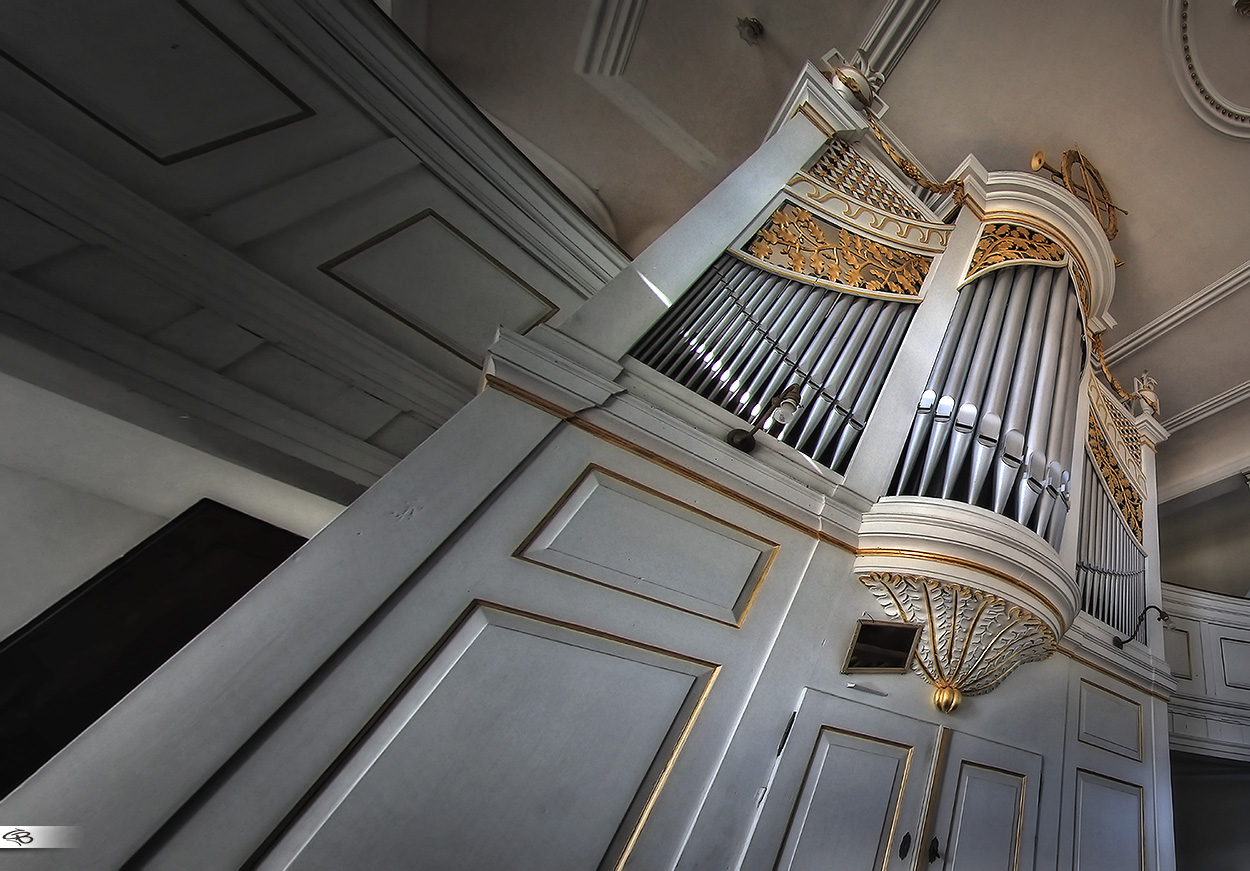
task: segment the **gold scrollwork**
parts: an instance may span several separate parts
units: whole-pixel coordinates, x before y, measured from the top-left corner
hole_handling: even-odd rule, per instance
[[[859,155],[849,143],[835,138],[807,170],[808,174],[864,202],[905,218],[924,220],[921,212],[914,206],[869,162]]]
[[[959,704],[961,696],[987,693],[1003,682],[1018,665],[1047,658],[1058,647],[1055,635],[1045,623],[1025,609],[994,594],[958,584],[923,577],[874,571],[859,578],[890,617],[921,625],[922,629],[913,668],[936,688],[934,703],[947,714]]]
[[[945,249],[948,241],[951,227],[943,225],[927,224],[909,221],[886,210],[863,203],[847,193],[825,186],[818,180],[804,173],[795,173],[787,184],[791,191],[809,201],[822,206],[825,210],[850,222],[877,232],[937,253]]]
[[[1088,442],[1090,453],[1111,498],[1121,513],[1138,542],[1143,542],[1143,499],[1125,472],[1097,421],[1097,416],[1092,413],[1089,417]]]
[[[1041,261],[1059,263],[1064,261],[1067,252],[1061,245],[1039,232],[1020,225],[1005,223],[992,223],[984,225],[965,280],[992,266],[1019,260]]]
[[[1141,447],[1144,441],[1141,432],[1116,399],[1109,394],[1095,379],[1091,379],[1089,389],[1091,408],[1101,421],[1111,447],[1122,462],[1131,470],[1140,490],[1146,486],[1145,474],[1142,464]]]
[[[799,274],[868,291],[889,293],[914,298],[918,295],[933,258],[888,246],[819,220],[810,211],[791,204],[785,204],[777,209],[748,245],[746,251],[760,260]],[[828,236],[837,233],[833,242]]]

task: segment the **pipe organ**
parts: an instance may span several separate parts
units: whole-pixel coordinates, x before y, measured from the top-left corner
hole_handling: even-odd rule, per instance
[[[914,304],[864,297],[778,275],[726,253],[635,347],[633,356],[682,385],[751,422],[771,396],[789,384],[802,385],[801,412],[784,424],[769,423],[764,430],[831,469],[843,470],[905,334],[914,309]]]
[[[1036,531],[1056,547],[1061,537],[1067,510],[1077,386],[1081,375],[1082,333],[1078,299],[1067,268],[1029,264],[1003,267],[963,286],[925,388],[896,474],[895,493],[960,500],[1008,516]]]

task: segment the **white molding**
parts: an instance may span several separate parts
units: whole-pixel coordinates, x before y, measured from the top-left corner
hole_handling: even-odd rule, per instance
[[[1234,138],[1245,139],[1250,138],[1250,108],[1233,102],[1218,92],[1203,68],[1197,47],[1189,37],[1187,16],[1194,13],[1188,0],[1163,0],[1163,29],[1165,44],[1165,60],[1186,102],[1198,118],[1218,132]],[[1227,12],[1232,2],[1192,4],[1210,12],[1222,6]]]
[[[1109,365],[1115,364],[1161,338],[1169,332],[1230,296],[1250,286],[1250,261],[1247,261],[1214,282],[1157,317],[1105,350],[1105,356]]]
[[[168,405],[354,482],[368,486],[388,471],[400,458],[174,353],[132,334],[12,276],[0,275],[0,312],[28,327],[10,322],[4,331],[90,371],[111,375],[114,380]]]
[[[574,66],[575,72],[684,162],[714,180],[722,177],[732,168],[623,77],[645,10],[646,0],[594,0],[589,5],[586,23]]]
[[[860,555],[855,559],[856,574],[878,571],[917,574],[977,587],[1019,604],[1047,624],[1059,639],[1067,632],[1079,610],[1078,589],[1071,572],[1060,563],[1058,554],[1042,537],[1013,520],[975,506],[926,497],[901,496],[880,498],[865,514],[859,532]]]
[[[807,62],[801,70],[764,137],[765,141],[772,137],[786,121],[800,112],[805,106],[817,115],[827,136],[837,133],[844,140],[854,142],[868,130],[868,124],[861,112],[846,99],[812,63]]]
[[[330,0],[245,0],[244,5],[331,81],[347,93],[377,123],[410,148],[431,171],[585,299],[628,264],[629,258],[510,143],[375,6]]]
[[[1089,328],[1096,332],[1109,328],[1115,322],[1109,315],[1115,284],[1115,258],[1104,230],[1086,204],[1079,200],[1063,187],[1032,173],[1003,171],[988,173],[984,209],[986,222],[995,221],[1001,212],[1003,220],[1010,220],[1014,215],[1023,214],[1051,225],[1076,247],[1073,253],[1082,258],[1089,271],[1090,295]]]
[[[887,79],[940,0],[893,0],[885,6],[860,45],[859,52],[867,62],[872,71],[881,73]]]
[[[1172,417],[1163,422],[1164,428],[1173,433],[1192,425],[1250,399],[1250,380],[1227,390]]]
[[[206,306],[299,356],[318,361],[320,367],[405,410],[419,409],[438,420],[446,420],[471,398],[470,392],[349,322],[175,218],[0,111],[0,141],[4,142],[5,160],[0,165],[0,193],[37,216],[90,244],[104,246],[164,287]]]

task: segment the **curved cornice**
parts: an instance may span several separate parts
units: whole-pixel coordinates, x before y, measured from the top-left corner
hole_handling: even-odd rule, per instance
[[[1000,221],[1029,224],[1042,231],[1061,244],[1085,269],[1089,285],[1090,305],[1087,314],[1090,330],[1099,332],[1115,324],[1108,312],[1114,292],[1115,276],[1115,258],[1103,229],[1089,207],[1070,193],[1067,189],[1040,175],[1021,172],[1002,171],[987,173],[984,183],[984,203],[978,203],[985,222]]]
[[[1079,609],[1076,585],[1050,546],[1034,532],[1009,519],[974,506],[926,497],[886,497],[877,502],[862,518],[855,569],[856,574],[878,572],[920,575],[984,590],[1025,608],[1044,622],[1058,638],[1064,635]]]
[[[1250,139],[1250,107],[1238,105],[1225,97],[1213,86],[1209,74],[1204,68],[1193,36],[1192,17],[1197,11],[1188,0],[1164,0],[1164,18],[1163,23],[1167,62],[1186,102],[1199,118],[1217,131],[1235,138]]]

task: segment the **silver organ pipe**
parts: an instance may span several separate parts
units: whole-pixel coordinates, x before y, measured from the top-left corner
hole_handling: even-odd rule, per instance
[[[894,493],[963,500],[1008,516],[1036,530],[1056,546],[1062,533],[1075,421],[1076,383],[1080,376],[1081,318],[1066,267],[1019,265],[1000,268],[963,288],[914,421],[894,481]]]
[[[1137,616],[1145,606],[1145,581],[1146,559],[1144,551],[1116,507],[1093,462],[1086,453],[1084,464],[1084,481],[1080,531],[1078,539],[1077,580],[1081,590],[1082,609],[1112,627],[1122,635],[1130,634]]]
[[[803,397],[800,410],[786,425],[771,425],[764,430],[838,472],[844,470],[914,314],[915,302],[869,298],[780,276],[728,254],[721,257],[630,351],[636,359],[746,420],[753,420],[761,406],[788,384],[800,384]]]

